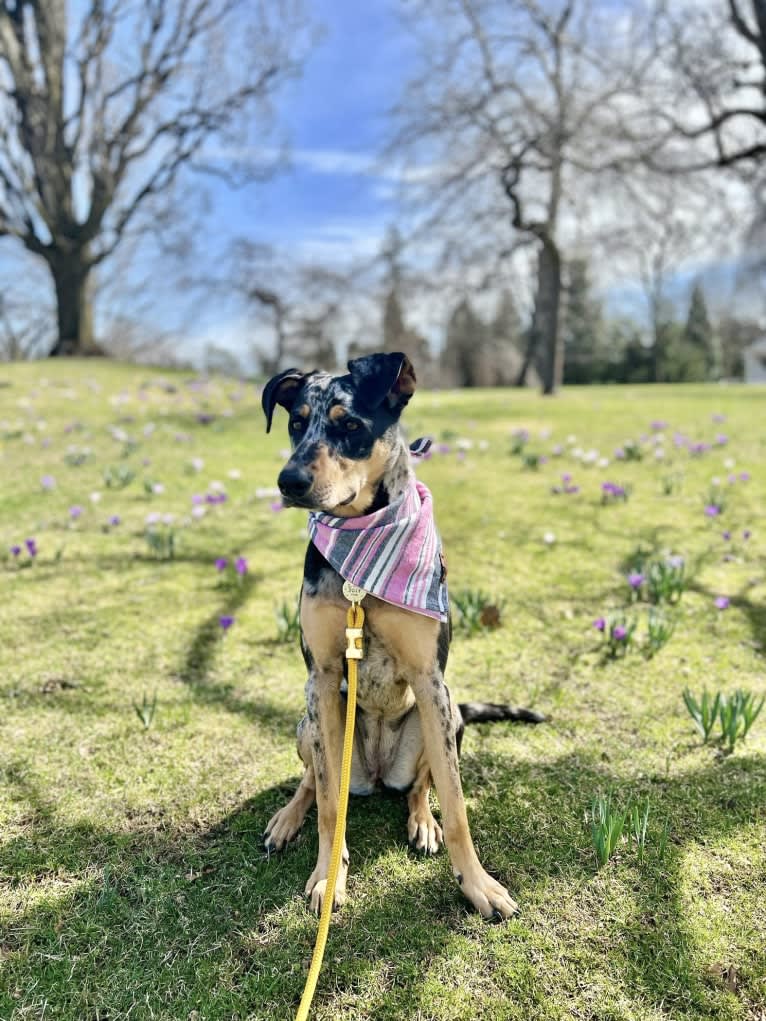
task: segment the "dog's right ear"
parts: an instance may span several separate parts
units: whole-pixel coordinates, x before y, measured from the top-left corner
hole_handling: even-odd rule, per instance
[[[291,410],[305,375],[302,371],[296,368],[292,368],[284,371],[275,376],[266,384],[262,396],[262,407],[267,420],[266,433],[270,432],[274,410],[277,404],[282,405],[287,411]]]

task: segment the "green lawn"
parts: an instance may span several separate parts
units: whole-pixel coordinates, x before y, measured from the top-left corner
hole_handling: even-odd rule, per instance
[[[503,604],[503,626],[453,643],[447,679],[457,699],[510,700],[551,714],[539,728],[503,724],[471,728],[463,743],[462,772],[473,833],[484,865],[508,884],[523,913],[506,925],[486,925],[462,900],[445,856],[419,861],[406,848],[406,801],[389,795],[351,801],[349,901],[333,922],[313,1016],[319,1019],[593,1019],[763,1021],[766,1011],[766,710],[731,756],[700,740],[682,701],[683,688],[766,691],[766,389],[692,386],[569,390],[553,400],[514,391],[417,393],[405,417],[412,437],[428,432],[448,446],[417,469],[432,491],[449,561],[451,589],[482,589]],[[91,362],[4,366],[0,371],[0,579],[0,1019],[290,1019],[298,1003],[317,926],[301,895],[316,852],[315,813],[294,849],[266,861],[258,835],[301,775],[293,743],[305,681],[298,645],[279,643],[274,608],[298,594],[305,537],[304,513],[270,509],[285,442],[285,415],[266,438],[256,388],[219,380],[200,390],[184,375]],[[643,653],[647,604],[636,604],[638,648],[609,660],[593,620],[629,605],[626,573],[639,546],[656,557],[668,552],[685,557],[688,587],[675,610],[676,633],[652,659]],[[586,816],[596,794],[609,792],[617,803],[650,799],[649,840],[644,862],[623,842],[605,868],[598,870]],[[174,514],[175,557],[163,560],[145,539],[147,514]],[[513,430],[531,433],[525,451],[549,457],[536,471],[511,452]],[[213,561],[242,555],[250,564],[242,584],[218,574]],[[218,479],[229,497],[192,519],[192,494],[208,494]],[[632,487],[629,502],[601,505],[604,480]],[[654,458],[650,422],[667,420],[664,460]],[[614,461],[614,449],[631,438],[641,445],[642,461]],[[696,456],[674,444],[674,430],[713,446]],[[705,515],[712,487],[728,497],[722,516]],[[148,729],[134,708],[145,697],[157,707]],[[610,459],[608,466],[580,463],[577,447]],[[551,494],[567,471],[579,493]],[[236,619],[225,635],[218,621],[226,613]],[[38,545],[32,564],[24,540]]]

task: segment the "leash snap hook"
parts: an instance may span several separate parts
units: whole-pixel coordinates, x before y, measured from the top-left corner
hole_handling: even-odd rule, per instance
[[[343,595],[351,604],[347,613],[347,625],[345,631],[347,645],[345,653],[346,660],[362,660],[364,656],[363,625],[364,621],[364,612],[360,604],[367,591],[347,581],[343,581]]]

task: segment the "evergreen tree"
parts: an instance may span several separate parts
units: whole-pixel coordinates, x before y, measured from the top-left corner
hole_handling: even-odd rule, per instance
[[[591,286],[587,261],[581,258],[571,260],[567,266],[568,280],[562,325],[565,356],[564,367],[564,383],[589,383],[601,381],[606,371],[606,352],[604,348],[604,326],[601,304],[591,296]]]
[[[401,304],[396,288],[392,286],[385,299],[383,317],[383,348],[384,352],[406,351],[404,346],[406,330]]]
[[[700,284],[696,283],[692,290],[687,318],[683,334],[683,343],[685,350],[676,353],[676,357],[684,364],[688,381],[699,381],[716,378],[720,375],[721,363],[719,348],[709,317],[704,293]]]
[[[482,385],[505,386],[514,385],[519,374],[522,362],[525,338],[522,322],[511,291],[504,290],[499,296],[494,315],[485,332],[485,342],[481,375],[486,378]],[[528,381],[530,385],[540,385],[535,373],[535,378]]]
[[[488,328],[475,312],[467,299],[463,299],[454,310],[448,322],[446,340],[443,355],[443,366],[452,385],[469,387],[487,385],[484,378],[483,353],[488,333]]]
[[[490,324],[489,331],[491,336],[499,345],[512,347],[521,354],[524,348],[524,331],[520,315],[511,291],[505,289],[499,296],[494,316]]]

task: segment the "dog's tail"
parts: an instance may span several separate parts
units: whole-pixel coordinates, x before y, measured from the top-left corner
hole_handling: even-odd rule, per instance
[[[507,720],[535,724],[545,722],[547,718],[544,714],[527,708],[517,707],[506,704],[500,704],[477,702],[461,703],[458,706],[464,725],[486,722],[493,722]]]

